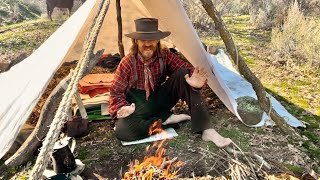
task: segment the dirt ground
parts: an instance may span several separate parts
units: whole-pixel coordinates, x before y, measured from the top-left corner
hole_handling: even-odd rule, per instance
[[[212,126],[225,136],[230,137],[242,150],[251,154],[256,154],[262,157],[271,165],[271,169],[261,168],[269,174],[287,173],[294,174],[283,164],[288,164],[308,169],[316,165],[316,161],[310,159],[306,153],[295,145],[290,144],[286,137],[281,134],[277,128],[271,128],[265,127],[257,129],[248,128],[241,123],[223,104],[210,88],[207,87],[202,90],[202,94],[205,101],[212,116],[211,122]],[[78,139],[75,151],[75,157],[83,162],[87,166],[81,175],[83,179],[120,179],[129,168],[129,164],[135,160],[142,161],[146,155],[145,148],[152,143],[129,146],[123,146],[120,141],[115,138],[114,133],[114,123],[111,121],[97,121],[89,123],[89,135]],[[178,172],[180,178],[205,177],[214,177],[228,174],[229,165],[233,158],[238,160],[237,155],[228,153],[223,149],[219,149],[211,143],[202,142],[200,135],[191,133],[191,126],[190,122],[180,123],[176,130],[179,136],[166,142],[165,146],[166,150],[165,156],[170,159],[175,157],[186,164]],[[76,66],[76,62],[72,62],[63,64],[54,77],[29,118],[28,123],[35,125],[37,121],[45,100],[55,86]],[[172,110],[176,113],[187,112],[187,107],[182,101]],[[98,73],[109,72],[109,70],[99,67],[95,67],[91,73]],[[295,174],[295,176],[301,176],[301,174]],[[231,147],[238,150],[235,146]]]

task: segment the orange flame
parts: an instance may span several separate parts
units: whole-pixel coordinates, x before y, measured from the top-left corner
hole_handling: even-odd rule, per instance
[[[140,162],[136,160],[130,163],[129,171],[124,174],[123,180],[140,179],[151,180],[155,178],[158,179],[172,179],[176,178],[179,168],[183,166],[184,162],[171,159],[168,156],[168,161],[164,155],[166,152],[164,145],[167,139],[158,142],[154,142],[151,148],[149,144],[146,149],[146,153],[156,148],[155,154],[150,156],[146,156],[143,161],[144,162],[138,163]],[[165,131],[161,127],[161,121],[157,121],[153,123],[149,129],[149,135],[159,133]]]

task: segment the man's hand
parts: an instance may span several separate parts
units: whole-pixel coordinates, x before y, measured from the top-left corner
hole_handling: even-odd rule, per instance
[[[207,75],[205,71],[203,70],[205,69],[199,69],[199,67],[195,67],[195,69],[191,77],[190,78],[188,74],[185,75],[185,78],[188,84],[192,87],[196,88],[200,88],[206,83],[207,79]]]
[[[118,119],[127,117],[128,116],[134,112],[135,110],[135,104],[133,103],[129,106],[124,106],[119,109],[117,113],[117,117]]]

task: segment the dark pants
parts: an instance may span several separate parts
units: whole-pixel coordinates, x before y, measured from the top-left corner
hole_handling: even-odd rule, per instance
[[[116,128],[115,135],[119,140],[128,141],[136,140],[148,137],[149,127],[156,121],[160,119],[164,121],[172,114],[170,111],[173,106],[181,99],[187,102],[191,116],[192,130],[195,133],[200,133],[204,130],[209,128],[209,114],[199,92],[192,89],[186,81],[184,77],[189,71],[186,69],[179,69],[171,75],[169,79],[154,92],[152,91],[148,101],[146,101],[145,91],[143,90],[132,89],[128,92],[126,100],[130,103],[135,103],[135,112],[127,117],[120,119],[116,122]]]

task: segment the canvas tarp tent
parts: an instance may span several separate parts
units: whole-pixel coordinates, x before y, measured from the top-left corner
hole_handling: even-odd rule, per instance
[[[79,59],[83,48],[83,44],[96,12],[99,3],[94,0],[87,0],[55,33],[30,56],[23,61],[12,68],[7,72],[0,74],[0,82],[2,86],[0,89],[0,155],[1,158],[10,147],[22,126],[25,122],[56,71],[61,65],[63,61],[70,61]],[[247,82],[234,70],[228,57],[220,50],[220,55],[216,56],[211,55],[206,52],[198,36],[186,14],[180,1],[178,0],[125,0],[121,2],[122,10],[123,32],[127,33],[135,30],[134,23],[134,19],[142,17],[155,17],[159,19],[160,29],[171,31],[171,35],[165,40],[175,45],[194,66],[204,67],[209,75],[208,83],[210,87],[218,96],[232,113],[233,112],[241,121],[241,118],[237,112],[237,105],[235,98],[243,95],[256,97],[251,85]],[[95,48],[95,50],[105,49],[105,52],[113,54],[118,52],[117,37],[117,29],[115,0],[111,0],[108,12],[101,29]],[[289,124],[295,127],[304,125],[301,122],[290,116],[289,120]],[[131,41],[129,38],[123,37],[125,52],[128,52]],[[264,124],[267,118],[263,118],[259,124],[260,125]],[[232,76],[219,73],[227,73],[230,72]],[[285,116],[291,115],[284,110]],[[229,76],[231,79],[224,78]]]

